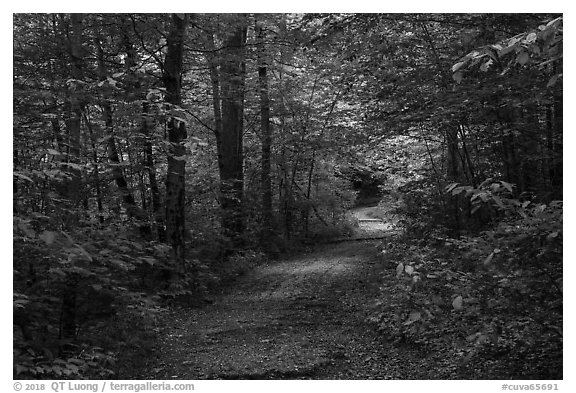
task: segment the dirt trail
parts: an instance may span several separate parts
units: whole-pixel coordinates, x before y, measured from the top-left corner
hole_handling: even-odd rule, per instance
[[[389,359],[384,359],[383,342],[372,326],[366,322],[366,317],[377,296],[380,277],[384,262],[376,247],[378,243],[374,241],[359,241],[320,246],[312,253],[270,263],[246,274],[210,305],[198,310],[187,310],[185,315],[174,315],[175,324],[166,333],[151,371],[141,378],[168,379],[356,379],[394,378]]]

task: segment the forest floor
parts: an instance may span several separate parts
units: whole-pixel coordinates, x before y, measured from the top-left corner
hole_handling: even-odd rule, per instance
[[[352,211],[360,223],[354,240],[320,245],[308,253],[263,265],[248,272],[215,298],[213,303],[198,309],[171,310],[165,322],[155,354],[150,360],[146,372],[132,377],[142,379],[401,379],[431,378],[414,371],[419,370],[429,374],[422,355],[413,350],[391,346],[366,318],[375,305],[384,270],[390,270],[392,261],[387,261],[379,251],[377,240],[356,240],[361,237],[394,236],[394,225],[373,216],[374,208],[358,208]]]

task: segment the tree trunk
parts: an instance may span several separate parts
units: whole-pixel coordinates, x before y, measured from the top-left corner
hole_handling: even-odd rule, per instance
[[[552,184],[554,192],[553,197],[560,200],[563,198],[563,99],[562,89],[560,85],[554,92],[553,113],[553,167]],[[554,66],[553,71],[556,73],[562,73],[562,61],[560,61]]]
[[[129,217],[141,218],[142,214],[137,213],[138,209],[135,200],[129,187],[122,168],[116,144],[113,123],[113,117],[111,105],[106,100],[101,103],[107,136],[107,155],[111,166],[111,170],[114,181],[120,192],[124,206]]]
[[[243,214],[242,210],[243,192],[243,111],[244,99],[245,57],[246,27],[244,23],[233,26],[233,31],[225,41],[222,58],[221,67],[222,130],[218,144],[219,150],[218,154],[220,177],[220,199],[222,210],[222,225],[224,234],[230,238],[234,247],[240,246],[242,242],[243,227]]]
[[[187,139],[186,126],[184,122],[172,116],[168,122],[168,139],[170,143],[170,149],[168,155],[168,163],[166,183],[166,237],[172,247],[174,261],[180,274],[185,273],[185,253],[184,249],[185,235],[185,146],[183,142]],[[165,101],[169,104],[172,111],[176,110],[182,105],[181,86],[185,31],[188,21],[188,15],[173,14],[171,18],[171,29],[167,38],[167,53],[164,63],[163,80],[166,91]]]
[[[85,114],[84,120],[89,132],[90,139],[92,151],[92,156],[94,168],[94,178],[96,193],[98,213],[98,219],[101,224],[104,223],[104,217],[101,187],[101,183],[99,171],[98,157],[96,143],[96,139],[91,125],[86,115]]]
[[[66,123],[68,154],[68,162],[74,164],[79,164],[80,156],[81,123],[82,107],[81,84],[75,81],[81,80],[83,76],[82,30],[83,14],[71,14],[70,18],[71,24],[71,30],[69,34],[68,46],[71,65],[71,87],[68,91],[68,102],[66,103],[67,113]],[[81,175],[80,170],[76,167],[67,167],[71,178],[66,182],[65,191],[67,197],[75,207],[79,206],[81,198]]]
[[[152,211],[154,218],[154,226],[157,237],[159,241],[165,241],[164,215],[161,209],[160,192],[157,179],[153,153],[151,131],[149,126],[148,111],[149,104],[145,101],[142,106],[143,119],[142,128],[142,133],[144,136],[144,165],[148,174],[152,203]]]
[[[265,58],[264,35],[261,24],[256,23],[256,31],[259,40],[258,57],[258,70],[259,82],[260,104],[261,128],[261,167],[262,229],[262,245],[269,245],[270,238],[272,230],[272,195],[271,172],[271,152],[272,136],[270,120],[270,106],[268,90],[268,85],[267,66]]]

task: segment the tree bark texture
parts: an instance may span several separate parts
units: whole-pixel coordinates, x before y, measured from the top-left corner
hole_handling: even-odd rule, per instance
[[[244,229],[242,208],[243,194],[243,117],[244,93],[246,26],[242,23],[234,24],[232,33],[225,40],[221,64],[220,83],[221,89],[222,131],[219,136],[218,149],[218,155],[220,178],[220,201],[222,209],[222,225],[225,235],[229,237],[235,246],[242,244],[242,234]]]
[[[166,238],[172,246],[173,256],[179,273],[185,273],[185,253],[184,249],[185,235],[185,147],[184,142],[188,136],[185,123],[172,115],[168,123],[168,140],[170,144],[170,150],[168,156],[168,163],[166,183]],[[163,80],[166,91],[165,101],[169,104],[172,111],[178,109],[182,103],[181,86],[185,31],[188,21],[188,16],[173,14],[171,18],[171,27],[167,39],[167,51],[163,71]]]
[[[258,71],[260,103],[261,131],[261,188],[262,210],[262,242],[264,246],[269,243],[272,230],[272,195],[271,172],[271,155],[272,133],[270,119],[270,106],[267,69],[267,64],[265,54],[266,49],[263,42],[265,37],[263,31],[262,25],[257,22],[256,31],[259,40],[258,49]]]

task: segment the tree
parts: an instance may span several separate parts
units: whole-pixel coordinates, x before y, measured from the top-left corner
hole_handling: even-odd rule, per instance
[[[265,247],[269,244],[272,228],[272,195],[271,172],[271,155],[272,133],[270,119],[270,104],[268,88],[268,67],[266,58],[265,37],[263,22],[257,21],[255,28],[258,41],[257,56],[260,103],[261,131],[261,155],[262,219],[262,243]]]
[[[170,28],[167,38],[167,52],[163,67],[163,80],[166,91],[165,101],[169,104],[170,119],[168,121],[168,140],[170,144],[168,155],[168,162],[166,182],[166,237],[172,246],[174,260],[182,274],[185,270],[185,179],[186,149],[184,143],[187,137],[186,122],[180,114],[182,105],[181,84],[183,73],[183,58],[185,35],[189,17],[186,15],[172,14]]]
[[[243,167],[244,158],[243,154],[244,94],[244,83],[246,71],[245,58],[245,50],[247,27],[245,16],[240,15],[232,18],[224,34],[224,41],[220,58],[220,68],[219,81],[221,104],[221,132],[216,133],[220,176],[220,202],[222,209],[222,225],[225,235],[231,239],[236,246],[242,243],[242,233],[244,228],[243,207],[244,178]]]

